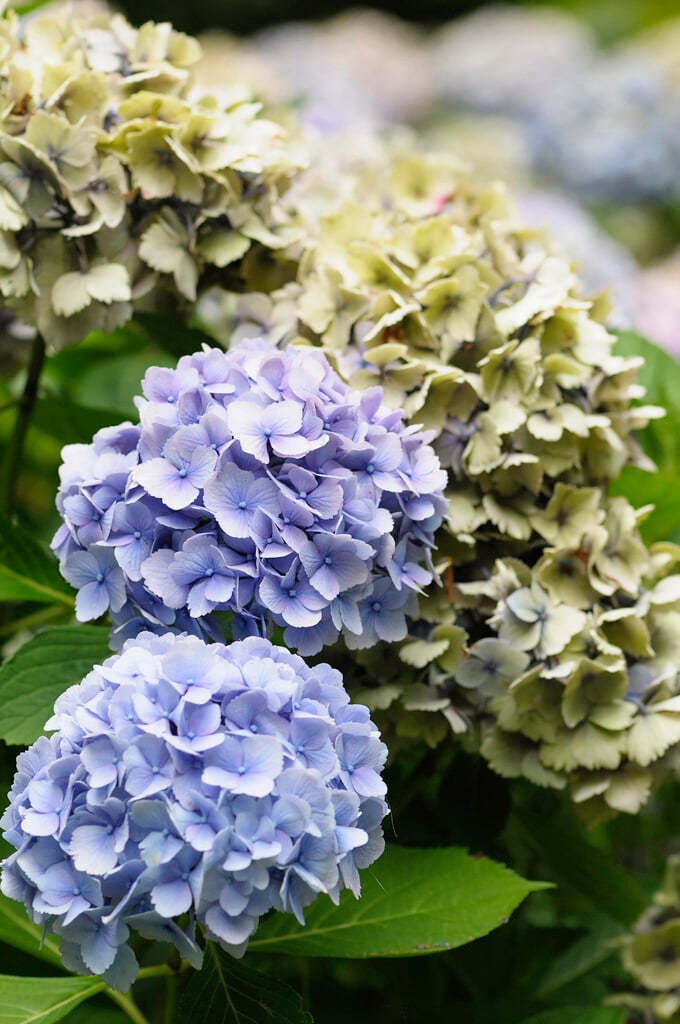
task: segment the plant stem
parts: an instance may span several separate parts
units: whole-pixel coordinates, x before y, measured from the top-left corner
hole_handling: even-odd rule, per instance
[[[10,515],[14,507],[19,471],[23,453],[25,440],[30,424],[32,413],[37,399],[39,382],[46,355],[45,344],[42,336],[38,334],[34,341],[26,380],[22,396],[18,401],[18,411],[13,432],[10,438],[5,459],[5,470],[3,482],[2,504],[1,508],[4,515]]]
[[[123,1010],[131,1021],[135,1024],[149,1024],[148,1020],[131,997],[107,987],[104,993]]]
[[[174,973],[167,978],[166,985],[165,1000],[163,1018],[163,1024],[171,1024],[175,1020],[177,1007],[177,998],[179,975]]]
[[[175,976],[180,974],[187,970],[190,965],[185,961],[181,961],[177,967],[169,963],[149,966],[140,969],[137,976],[138,981],[150,978],[166,976]]]

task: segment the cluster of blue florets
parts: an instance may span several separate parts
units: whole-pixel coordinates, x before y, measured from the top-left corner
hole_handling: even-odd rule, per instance
[[[144,629],[186,631],[223,640],[223,613],[230,613],[232,636],[262,635],[271,623],[284,628],[285,643],[305,654],[314,654],[343,635],[351,648],[369,647],[380,641],[399,641],[406,635],[406,616],[416,611],[415,594],[432,580],[431,551],[447,506],[442,493],[447,479],[425,433],[404,425],[401,413],[383,409],[381,388],[355,393],[339,378],[321,353],[308,349],[274,350],[253,342],[227,352],[211,349],[180,359],[176,369],[151,368],[143,381],[144,398],[137,399],[141,422],[100,430],[91,444],[66,446],[57,506],[65,519],[53,542],[65,578],[78,588],[76,607],[79,620],[95,619],[109,609],[123,639]]]
[[[196,925],[233,955],[242,955],[261,915],[272,908],[292,912],[301,922],[303,909],[323,892],[335,900],[345,886],[359,895],[358,869],[372,863],[383,850],[381,822],[387,811],[381,775],[387,751],[364,706],[350,704],[339,673],[324,664],[310,669],[300,657],[255,636],[225,647],[190,637],[144,633],[58,698],[49,727],[59,730],[50,738],[43,737],[18,758],[18,769],[2,824],[15,851],[3,864],[2,892],[25,903],[32,919],[60,937],[62,958],[69,970],[100,975],[117,988],[128,988],[139,965],[127,941],[131,928],[147,938],[174,943],[183,957],[200,967]]]

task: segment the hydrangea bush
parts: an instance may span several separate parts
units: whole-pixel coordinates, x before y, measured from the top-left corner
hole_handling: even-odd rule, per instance
[[[442,493],[447,478],[423,433],[404,425],[400,414],[383,409],[381,388],[352,392],[319,352],[290,349],[282,353],[251,342],[224,353],[214,348],[180,359],[176,370],[151,368],[143,383],[144,398],[138,399],[140,426],[126,424],[99,432],[90,446],[65,447],[58,504],[65,521],[54,540],[64,577],[79,590],[75,612],[81,621],[97,618],[109,609],[123,636],[150,625],[158,631],[170,627],[220,635],[220,621],[228,611],[235,634],[266,631],[268,622],[284,628],[284,640],[306,654],[316,653],[342,633],[351,649],[404,639],[407,614],[418,611],[414,595],[432,580],[431,548],[447,506]]]
[[[0,384],[0,414],[15,409],[0,486],[0,741],[29,750],[0,750],[0,782],[8,789],[0,900],[0,1001],[14,1021],[109,1020],[106,999],[135,1024],[281,1020],[312,1024],[298,996],[269,971],[302,988],[318,1019],[451,1019],[510,1024],[650,1024],[677,1018],[675,853],[680,727],[678,441],[643,395],[666,404],[680,387],[678,365],[640,338],[610,335],[607,301],[585,297],[571,266],[541,233],[523,225],[502,185],[490,185],[412,135],[322,141],[306,171],[298,170],[296,118],[286,110],[287,137],[232,83],[195,87],[196,42],[161,23],[132,28],[121,16],[65,12],[1,20],[0,204],[2,325],[8,338],[34,337],[30,351],[2,347],[6,364],[28,357],[25,379]],[[672,879],[653,912],[643,913],[668,855]],[[538,882],[546,878],[552,890],[507,920]],[[58,527],[47,512],[59,461]],[[506,924],[477,951],[456,949]],[[50,359],[43,375],[44,350],[85,342]],[[482,855],[504,858],[524,877]]]
[[[130,928],[146,938],[172,943],[191,964],[200,968],[203,956],[196,938],[196,925],[234,956],[242,956],[261,916],[272,908],[292,913],[304,924],[303,910],[323,891],[336,901],[344,886],[360,894],[358,869],[376,860],[384,846],[380,824],[387,811],[381,771],[387,753],[365,707],[350,704],[339,673],[322,664],[311,670],[298,655],[254,637],[226,647],[192,638],[141,633],[58,699],[47,727],[58,731],[50,738],[41,737],[20,759],[3,824],[6,839],[17,849],[3,864],[2,892],[25,903],[32,919],[61,938],[61,956],[69,970],[101,975],[116,988],[129,988],[139,967],[128,941]]]

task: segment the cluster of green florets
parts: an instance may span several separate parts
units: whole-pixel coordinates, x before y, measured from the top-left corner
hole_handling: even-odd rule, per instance
[[[78,341],[94,329],[112,330],[127,321],[134,308],[154,309],[166,303],[192,303],[206,280],[221,279],[256,246],[275,247],[283,243],[279,203],[294,163],[279,127],[259,116],[259,107],[240,90],[222,93],[193,90],[190,69],[201,57],[198,42],[164,24],[148,23],[136,30],[120,15],[79,18],[67,9],[33,19],[23,27],[11,10],[0,19],[0,288],[5,303],[28,324],[36,326],[53,349]]]
[[[661,1024],[677,1024],[680,1020],[680,855],[669,856],[662,886],[654,896],[653,903],[637,922],[633,932],[624,938],[620,944],[623,963],[636,982],[636,991],[612,997],[607,1001],[635,1012],[634,1020],[643,1023],[652,1020]]]
[[[640,515],[623,498],[608,497],[608,485],[628,463],[645,464],[633,433],[658,411],[637,406],[636,361],[617,356],[596,304],[583,298],[569,264],[536,233],[521,227],[503,188],[478,184],[452,161],[410,155],[399,149],[342,168],[333,197],[319,187],[319,176],[303,175],[290,195],[304,241],[296,245],[297,275],[272,293],[225,299],[220,312],[230,334],[262,334],[274,343],[320,344],[353,386],[381,385],[391,404],[433,432],[436,451],[449,473],[449,519],[438,535],[437,557],[443,583],[422,596],[419,622],[399,651],[382,650],[362,656],[371,685],[360,696],[375,708],[385,710],[398,735],[423,737],[434,746],[451,730],[465,735],[501,774],[571,791],[573,798],[598,814],[602,805],[634,812],[648,796],[654,767],[670,745],[680,740],[680,652],[674,639],[680,623],[679,551],[669,546],[648,551],[639,535]]]

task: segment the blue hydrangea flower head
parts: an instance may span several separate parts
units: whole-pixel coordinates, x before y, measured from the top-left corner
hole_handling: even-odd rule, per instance
[[[344,887],[360,895],[359,869],[373,862],[383,850],[381,822],[388,810],[381,772],[387,752],[365,706],[350,704],[340,673],[324,664],[311,668],[299,656],[256,636],[226,646],[189,636],[145,632],[59,697],[47,728],[58,730],[20,755],[2,826],[14,852],[3,862],[1,888],[6,896],[23,901],[32,920],[60,938],[63,963],[77,973],[102,975],[113,987],[128,988],[139,968],[128,939],[131,932],[172,944],[197,968],[202,960],[199,930],[236,957],[242,955],[262,915],[273,909],[292,913],[304,924],[303,911],[321,892],[336,900]]]
[[[101,430],[90,445],[66,446],[57,503],[65,522],[52,541],[66,579],[78,588],[76,614],[82,622],[110,611],[121,639],[143,629],[184,631],[223,640],[224,613],[230,613],[235,635],[264,635],[273,625],[283,627],[286,642],[306,656],[343,636],[352,649],[405,638],[407,616],[416,610],[416,594],[434,578],[431,559],[435,531],[444,519],[446,475],[422,431],[405,425],[401,416],[382,408],[380,387],[358,394],[345,384],[318,350],[290,347],[283,351],[252,341],[227,352],[209,349],[181,359],[175,369],[151,368],[146,375],[138,403],[140,422]]]

